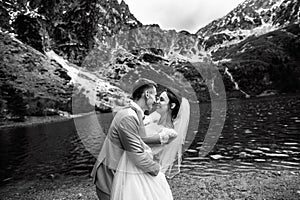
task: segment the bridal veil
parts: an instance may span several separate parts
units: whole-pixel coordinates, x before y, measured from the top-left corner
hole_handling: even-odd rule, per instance
[[[182,151],[185,140],[187,134],[190,116],[190,105],[187,99],[183,97],[180,106],[177,116],[173,123],[174,123],[174,128],[178,135],[177,136],[174,140],[165,146],[160,158],[161,170],[164,174],[165,172],[166,177],[171,178],[175,176],[176,174],[180,173],[180,169],[182,158]]]

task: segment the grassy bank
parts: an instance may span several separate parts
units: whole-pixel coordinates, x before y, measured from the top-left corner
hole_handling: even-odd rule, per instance
[[[289,200],[294,199],[300,199],[300,172],[276,171],[257,171],[259,172],[235,173],[231,175],[221,176],[218,175],[201,178],[188,175],[182,174],[169,181],[172,192],[175,200],[195,200],[220,199],[224,200],[229,199],[283,199]],[[77,199],[92,200],[96,200],[95,188],[89,177],[61,177],[56,179],[35,180],[29,181],[22,181],[11,183],[0,189],[0,196],[2,200],[21,199],[54,199],[66,199],[73,200]]]

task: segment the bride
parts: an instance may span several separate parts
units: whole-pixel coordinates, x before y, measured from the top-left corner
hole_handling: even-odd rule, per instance
[[[159,95],[156,111],[149,115],[140,126],[140,135],[146,151],[160,164],[161,170],[157,176],[152,176],[138,168],[128,159],[129,152],[124,152],[121,158],[113,181],[111,197],[112,200],[171,200],[173,197],[168,183],[166,177],[171,178],[180,172],[180,168],[182,149],[187,131],[189,122],[190,109],[188,100],[184,98],[178,98],[171,90],[167,89]],[[139,120],[142,121],[142,113],[132,105],[132,108],[137,112]]]

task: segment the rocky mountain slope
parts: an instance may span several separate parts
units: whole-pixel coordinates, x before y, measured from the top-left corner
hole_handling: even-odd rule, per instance
[[[132,84],[138,77],[148,77],[163,85],[179,91],[184,95],[189,97],[195,101],[209,100],[209,89],[213,83],[213,77],[203,77],[207,71],[213,71],[213,63],[207,63],[203,62],[207,57],[205,52],[202,48],[196,35],[181,33],[174,31],[165,31],[154,25],[141,27],[117,34],[112,37],[107,37],[105,41],[92,50],[83,63],[82,67],[95,71],[99,76],[129,92]],[[204,97],[201,100],[200,96]]]
[[[122,1],[120,4],[115,0],[106,1],[102,0],[85,1],[81,0],[46,1],[34,0],[4,0],[0,2],[0,14],[1,52],[3,60],[1,56],[1,93],[0,97],[1,101],[0,107],[2,120],[12,119],[15,120],[23,120],[25,115],[41,115],[58,114],[60,110],[72,112],[72,93],[74,101],[84,109],[79,112],[86,112],[94,109],[91,105],[90,94],[81,86],[87,83],[90,85],[100,79],[91,74],[79,73],[78,66],[82,61],[96,42],[100,42],[107,37],[112,35],[120,31],[125,31],[142,25],[130,12],[128,6]],[[99,91],[107,91],[110,87],[102,88],[107,85],[100,81],[101,88],[98,88]],[[81,77],[80,83],[75,83],[74,78]],[[10,101],[13,99],[20,99],[15,101]],[[13,48],[10,46],[18,46]]]
[[[210,23],[206,26],[198,30],[196,34],[201,38],[203,38],[203,45],[206,50],[213,51],[221,46],[225,46],[237,43],[253,35],[258,36],[273,31],[291,24],[298,23],[300,20],[300,2],[297,0],[246,0],[225,16]]]
[[[64,57],[75,64],[80,64],[94,44],[96,34],[99,41],[108,36],[110,36],[120,31],[125,31],[142,25],[130,12],[128,7],[123,1],[119,4],[117,0],[93,0],[89,1],[79,0],[45,1],[37,0],[4,0],[0,2],[1,13],[0,18],[2,31],[8,31],[16,34],[16,37],[23,42],[42,52],[52,49],[59,55]]]
[[[299,24],[293,24],[257,37],[255,36],[249,37],[240,43],[226,47],[222,47],[214,53],[214,58],[217,60],[224,60],[220,62],[220,66],[227,67],[228,70],[239,83],[239,86],[249,94],[256,95],[260,94],[267,90],[272,90],[281,93],[294,92],[299,91],[300,87],[300,40],[300,28]]]
[[[73,88],[69,83],[70,79],[64,68],[54,61],[49,59],[44,55],[31,47],[7,35],[0,33],[0,98],[0,118],[2,119],[23,120],[26,115],[36,115],[40,116],[47,115],[58,114],[58,110],[65,111],[70,111],[70,95],[72,94]]]
[[[300,11],[300,2],[296,0],[271,0],[267,1],[259,0],[246,0],[236,8],[225,16],[212,22],[198,31],[197,34],[203,41],[202,45],[207,52],[220,67],[225,69],[231,74],[242,89],[252,96],[264,93],[265,91],[286,92],[290,92],[299,91],[300,78],[299,67],[299,33]],[[236,88],[227,88],[227,91],[232,91]]]

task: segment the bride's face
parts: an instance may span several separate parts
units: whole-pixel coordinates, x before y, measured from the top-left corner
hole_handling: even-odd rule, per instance
[[[168,97],[166,92],[162,92],[157,102],[156,109],[157,112],[162,115],[168,112],[169,110],[169,103],[170,99]]]

